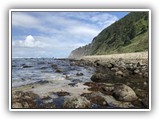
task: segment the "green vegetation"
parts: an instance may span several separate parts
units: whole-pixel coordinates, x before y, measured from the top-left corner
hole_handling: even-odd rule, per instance
[[[80,48],[78,50],[81,55],[101,55],[105,54],[122,53],[136,52],[147,51],[148,49],[148,12],[131,12],[126,16],[118,21],[117,21],[108,27],[103,30],[103,31],[99,33],[99,35],[94,38],[91,44],[88,45]],[[77,49],[72,52],[72,56],[74,54],[77,54]]]

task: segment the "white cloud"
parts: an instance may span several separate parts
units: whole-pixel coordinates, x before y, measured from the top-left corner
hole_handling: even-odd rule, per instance
[[[87,44],[91,42],[94,37],[103,29],[113,23],[119,19],[115,16],[104,12],[49,12],[33,12],[35,13],[29,12],[13,12],[12,15],[12,20],[13,30],[23,29],[24,32],[23,35],[20,33],[15,33],[20,35],[21,36],[27,36],[24,40],[20,38],[20,40],[19,40],[13,35],[14,41],[13,39],[12,44],[14,51],[14,55],[15,57],[24,55],[29,56],[30,54],[31,58],[36,53],[37,56],[50,56],[54,55],[60,57],[60,55],[64,55],[66,58],[72,50],[79,47]],[[34,52],[28,52],[32,50]],[[32,34],[33,35],[28,35],[28,34]]]
[[[27,27],[27,28],[39,25],[40,23],[40,21],[34,17],[25,13],[17,12],[13,12],[12,15],[12,25],[14,26],[23,27]]]
[[[42,48],[47,46],[48,45],[44,43],[34,39],[32,35],[28,35],[25,40],[17,40],[12,42],[13,47],[31,47],[29,48],[34,47],[36,47],[34,48],[38,47]]]

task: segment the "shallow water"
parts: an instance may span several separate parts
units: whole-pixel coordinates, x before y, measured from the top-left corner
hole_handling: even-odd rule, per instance
[[[76,84],[76,83],[87,82],[91,81],[90,78],[92,75],[94,71],[94,68],[88,67],[72,66],[70,66],[70,61],[68,60],[58,60],[51,58],[13,58],[12,61],[12,87],[19,87],[25,85],[32,84],[38,82],[48,81],[52,81],[53,84],[55,80],[55,86],[59,83],[56,81],[67,80]],[[58,69],[62,69],[64,71],[57,74],[56,69],[52,68],[53,63],[55,65],[57,65]],[[83,75],[79,76],[75,75],[78,73],[83,73]]]

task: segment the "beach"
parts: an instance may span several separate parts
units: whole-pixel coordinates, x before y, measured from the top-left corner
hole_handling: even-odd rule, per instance
[[[149,106],[149,83],[148,56],[148,52],[141,52],[139,53],[131,53],[121,54],[107,55],[87,56],[77,59],[47,59],[43,58],[40,59],[36,58],[17,59],[12,62],[12,108],[18,108],[27,109],[31,108],[38,109],[96,109],[133,109],[147,109]]]

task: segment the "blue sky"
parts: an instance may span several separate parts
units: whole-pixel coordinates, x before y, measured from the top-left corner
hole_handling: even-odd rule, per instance
[[[91,43],[92,39],[96,36],[105,28],[121,18],[128,14],[128,12],[12,12],[12,56],[15,57],[55,57],[57,58],[68,57],[71,51],[77,48],[85,45]]]

